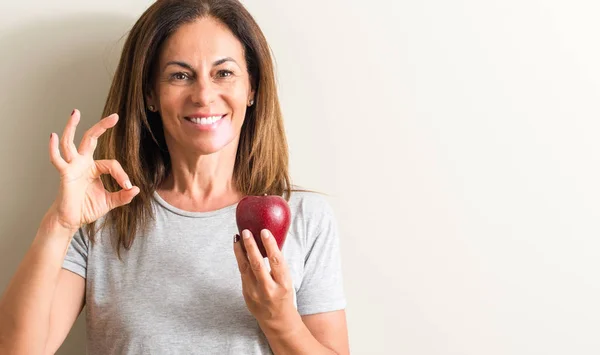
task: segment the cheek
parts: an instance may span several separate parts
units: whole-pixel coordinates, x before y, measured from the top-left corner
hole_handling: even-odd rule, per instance
[[[170,112],[177,111],[182,102],[183,94],[182,90],[178,90],[173,88],[163,88],[160,92],[159,101],[160,99],[160,105],[163,110],[170,113]]]
[[[248,96],[248,89],[241,85],[231,89],[229,93],[230,100],[230,104],[234,109],[239,110],[243,109],[247,106]]]
[[[161,86],[158,91],[159,95],[158,99],[161,112],[162,121],[166,136],[167,135],[177,134],[176,133],[180,124],[181,123],[177,121],[181,111],[182,92],[176,88],[165,85]]]

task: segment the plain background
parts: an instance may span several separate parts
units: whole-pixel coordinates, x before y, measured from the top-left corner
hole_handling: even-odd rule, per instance
[[[289,137],[293,182],[329,193],[340,224],[352,354],[471,355],[600,354],[600,226],[600,160],[599,156],[600,48],[598,43],[600,6],[597,1],[563,0],[446,1],[254,0],[245,2],[265,32],[277,60],[280,92]],[[58,178],[46,155],[49,132],[60,132],[74,106],[84,115],[78,137],[99,118],[125,33],[151,1],[21,0],[0,5],[0,158],[1,165],[0,244],[0,287],[3,291],[34,236],[41,218],[55,196]],[[83,354],[85,332],[81,316],[59,354]]]

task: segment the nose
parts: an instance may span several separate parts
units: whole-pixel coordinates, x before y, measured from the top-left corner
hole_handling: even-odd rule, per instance
[[[192,100],[195,105],[203,107],[204,106],[208,106],[214,101],[216,93],[213,83],[209,78],[199,78],[194,84],[192,90]]]

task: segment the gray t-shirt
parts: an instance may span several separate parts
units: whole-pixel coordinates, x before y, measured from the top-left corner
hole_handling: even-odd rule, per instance
[[[122,262],[117,257],[108,234],[104,229],[98,233],[95,245],[91,244],[81,228],[74,236],[63,264],[64,268],[86,278],[86,309],[87,353],[92,355],[129,354],[272,354],[270,347],[256,320],[248,310],[243,299],[241,280],[233,248],[233,235],[238,232],[235,220],[236,204],[212,212],[187,212],[170,205],[155,192],[153,201],[156,217],[147,235],[137,236],[131,250],[122,252]],[[308,192],[293,192],[289,202],[292,215],[291,226],[282,250],[292,276],[297,310],[302,315],[345,309],[346,303],[343,289],[338,229],[332,208],[322,195]]]

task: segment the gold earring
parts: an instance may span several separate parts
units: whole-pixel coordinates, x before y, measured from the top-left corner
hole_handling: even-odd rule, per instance
[[[155,111],[155,107],[152,105],[151,105],[148,107],[151,112],[154,112]]]

